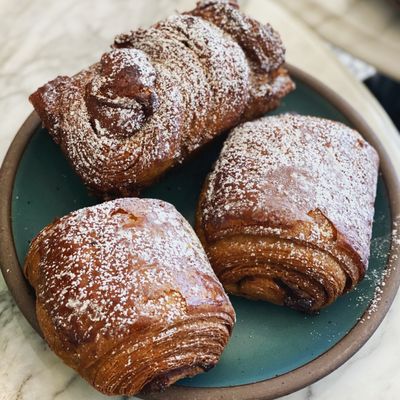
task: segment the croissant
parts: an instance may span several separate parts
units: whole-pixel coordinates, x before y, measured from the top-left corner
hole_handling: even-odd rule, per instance
[[[172,205],[159,200],[128,198],[108,202],[73,212],[44,228],[31,244],[24,268],[25,275],[36,291],[36,306],[37,318],[45,339],[56,354],[98,390],[109,395],[132,395],[142,390],[163,389],[179,379],[208,370],[216,364],[229,338],[235,319],[235,314],[227,296],[216,277],[198,240],[190,226]]]
[[[196,218],[196,230],[209,257],[212,267],[228,292],[253,299],[259,299],[307,312],[315,312],[330,304],[342,294],[352,289],[364,276],[368,262],[377,181],[378,161],[377,153],[357,132],[338,122],[314,117],[286,114],[280,116],[266,117],[240,125],[230,133],[213,171],[207,178],[201,193]]]
[[[284,50],[279,36],[268,24],[264,25],[242,14],[235,1],[200,1],[192,12],[173,16],[145,30],[141,29],[116,37],[112,50],[104,54],[99,62],[72,77],[61,76],[43,86],[30,96],[30,100],[53,139],[58,143],[76,171],[91,191],[104,198],[136,194],[173,166],[184,161],[196,150],[222,132],[245,120],[259,116],[278,106],[280,99],[293,89],[294,85],[283,66]]]

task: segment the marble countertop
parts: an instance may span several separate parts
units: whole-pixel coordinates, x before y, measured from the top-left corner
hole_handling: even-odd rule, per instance
[[[0,0],[0,107],[2,114],[0,136],[0,161],[2,160],[16,131],[32,110],[26,97],[40,85],[57,75],[73,73],[97,59],[107,47],[115,34],[149,24],[178,10],[191,9],[195,0],[98,0],[94,3],[88,0],[67,0],[63,1],[39,0],[16,0],[12,1]],[[4,281],[0,278],[0,400],[41,400],[100,399],[104,397],[91,388],[48,349],[44,341],[35,333],[22,316],[7,290]],[[242,9],[261,20],[268,21],[280,31],[287,48],[288,61],[312,74],[340,93],[357,109],[361,111],[373,129],[380,134],[385,147],[400,148],[400,141],[397,131],[384,111],[363,85],[343,68],[326,45],[308,28],[272,0],[242,0]],[[400,296],[397,297],[386,318],[373,336],[361,350],[340,368],[322,380],[298,392],[285,397],[286,400],[303,400],[307,399],[330,400],[338,399],[353,400],[385,400],[398,399],[400,391],[400,340]]]
[[[399,66],[400,60],[400,3],[396,0],[337,0],[333,1],[319,0],[281,0],[281,4],[285,6],[289,11],[301,19],[327,40],[375,66],[382,72],[398,80],[400,79],[400,70]]]

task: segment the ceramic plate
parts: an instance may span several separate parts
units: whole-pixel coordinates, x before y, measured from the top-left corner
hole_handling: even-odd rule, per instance
[[[322,377],[336,368],[358,350],[378,326],[389,307],[398,287],[400,268],[389,270],[394,264],[399,250],[392,245],[393,215],[397,215],[399,206],[394,195],[398,191],[399,179],[391,165],[390,155],[385,153],[378,139],[351,107],[325,87],[302,72],[290,67],[298,89],[285,98],[280,108],[272,114],[292,112],[319,116],[341,121],[357,129],[378,149],[381,159],[381,170],[378,185],[369,270],[364,280],[356,289],[316,315],[311,316],[263,302],[256,302],[231,296],[237,315],[237,323],[230,341],[218,365],[211,371],[183,381],[163,393],[149,395],[145,398],[164,399],[269,399],[294,391]],[[54,144],[34,113],[26,122],[14,140],[2,167],[0,189],[1,212],[0,261],[6,281],[21,310],[35,329],[39,331],[34,312],[34,295],[21,274],[21,268],[31,239],[47,224],[73,210],[97,203],[96,198],[90,196],[63,156],[58,146]],[[224,138],[223,135],[188,163],[173,170],[158,183],[143,193],[143,197],[159,198],[172,203],[192,224],[197,200],[203,180],[219,154]]]

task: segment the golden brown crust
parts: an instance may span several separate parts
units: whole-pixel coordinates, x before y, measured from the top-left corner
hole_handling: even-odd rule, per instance
[[[132,395],[145,388],[164,388],[177,380],[212,368],[217,362],[229,338],[235,318],[234,312],[227,296],[212,270],[200,243],[189,225],[172,205],[158,200],[126,198],[75,211],[47,226],[32,242],[24,267],[25,274],[36,291],[37,318],[45,338],[52,350],[101,392],[108,394]]]
[[[254,298],[259,298],[309,311],[315,311],[333,302],[339,295],[355,286],[362,278],[367,268],[373,217],[378,165],[378,157],[374,149],[356,132],[340,123],[317,118],[286,114],[281,116],[264,118],[238,126],[232,132],[226,142],[214,170],[208,177],[201,194],[197,215],[197,232],[207,252],[214,270],[228,292]]]
[[[277,106],[281,98],[293,89],[294,85],[283,66],[284,50],[278,34],[268,25],[263,25],[243,15],[233,2],[203,1],[192,12],[171,17],[145,30],[139,30],[118,36],[111,51],[103,55],[100,62],[72,77],[59,77],[40,88],[30,96],[30,100],[55,141],[59,144],[76,171],[92,191],[104,197],[133,194],[151,183],[172,166],[185,160],[187,156],[225,130],[244,120],[258,116]]]

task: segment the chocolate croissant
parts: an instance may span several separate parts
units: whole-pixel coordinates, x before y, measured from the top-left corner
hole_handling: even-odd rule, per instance
[[[145,30],[141,29],[116,37],[112,50],[104,54],[99,62],[72,77],[61,76],[43,86],[30,96],[30,100],[54,140],[58,143],[76,171],[91,190],[104,198],[137,194],[140,189],[149,185],[170,168],[183,161],[197,149],[237,123],[260,115],[278,106],[280,99],[293,89],[294,85],[283,66],[284,50],[279,35],[267,24],[261,24],[241,13],[235,1],[209,0],[200,2],[192,12],[173,16]]]
[[[98,390],[109,395],[133,395],[141,390],[161,389],[180,379],[208,370],[216,364],[229,338],[235,319],[234,311],[223,288],[217,279],[198,240],[190,226],[172,205],[159,200],[126,198],[75,211],[45,227],[33,241],[29,250],[24,269],[25,274],[36,291],[36,304],[37,318],[45,339],[56,354]]]
[[[210,260],[212,267],[228,292],[253,299],[260,299],[308,312],[314,312],[331,303],[339,296],[353,288],[364,276],[368,262],[377,181],[378,159],[376,151],[355,131],[340,123],[314,117],[287,114],[282,116],[267,117],[240,125],[232,131],[225,144],[213,171],[206,180],[200,198],[197,214],[196,229]]]

